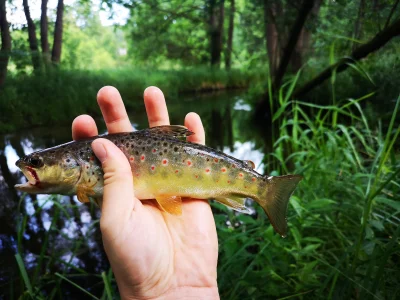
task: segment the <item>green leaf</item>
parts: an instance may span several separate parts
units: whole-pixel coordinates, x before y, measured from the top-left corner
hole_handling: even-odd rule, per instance
[[[311,202],[306,205],[306,208],[310,210],[313,209],[329,208],[332,204],[337,203],[333,200],[329,199],[322,198],[324,199],[318,199]]]

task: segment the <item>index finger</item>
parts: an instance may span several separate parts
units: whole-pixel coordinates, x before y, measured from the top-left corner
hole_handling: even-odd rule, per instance
[[[109,86],[107,86],[100,89],[97,96],[97,100],[103,115],[109,133],[129,132],[133,130],[132,126],[130,122],[123,102],[120,94],[116,88]]]

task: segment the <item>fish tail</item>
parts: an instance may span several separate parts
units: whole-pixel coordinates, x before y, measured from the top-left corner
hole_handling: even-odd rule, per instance
[[[287,236],[286,235],[287,227],[287,221],[286,216],[289,199],[291,195],[295,189],[297,185],[303,178],[302,176],[298,175],[288,175],[284,176],[279,176],[273,177],[268,179],[266,185],[266,193],[263,193],[263,197],[258,198],[258,203],[262,206],[275,230],[283,237]]]

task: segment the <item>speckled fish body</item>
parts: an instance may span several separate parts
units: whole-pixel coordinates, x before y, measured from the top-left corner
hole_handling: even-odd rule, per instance
[[[102,138],[107,138],[119,147],[126,156],[131,166],[136,197],[141,200],[156,199],[162,210],[178,215],[181,213],[181,202],[183,198],[213,199],[241,212],[247,212],[244,199],[251,198],[263,207],[275,229],[283,236],[286,232],[286,212],[288,200],[301,178],[298,174],[276,177],[265,177],[253,170],[251,163],[239,160],[206,146],[187,142],[184,138],[192,133],[182,126],[162,126],[133,132],[106,135]],[[103,171],[100,163],[92,151],[91,143],[96,137],[80,141],[76,141],[33,153],[21,159],[17,163],[28,179],[28,183],[16,186],[17,189],[31,193],[76,194],[81,202],[89,202],[89,197],[99,200],[103,194]]]

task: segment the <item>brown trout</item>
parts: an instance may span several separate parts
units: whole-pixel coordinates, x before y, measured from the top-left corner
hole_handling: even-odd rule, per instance
[[[90,197],[100,204],[103,193],[103,170],[91,147],[92,141],[99,137],[109,139],[123,151],[131,165],[136,198],[141,200],[156,199],[161,209],[171,214],[180,215],[182,198],[212,199],[240,212],[249,212],[245,205],[246,198],[251,198],[262,206],[275,230],[284,237],[287,229],[286,214],[289,199],[302,177],[298,175],[277,176],[263,176],[252,169],[255,165],[248,161],[242,161],[203,145],[187,142],[186,137],[194,133],[183,126],[160,126],[133,132],[104,135],[67,143],[51,148],[35,152],[20,159],[16,163],[27,178],[28,182],[14,186],[21,191],[34,194],[50,194],[77,195],[80,202],[88,202]]]

